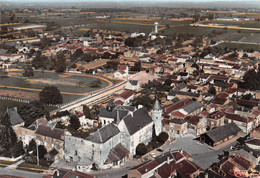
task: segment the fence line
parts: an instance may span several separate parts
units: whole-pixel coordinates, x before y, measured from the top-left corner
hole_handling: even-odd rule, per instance
[[[34,100],[31,100],[19,98],[7,96],[4,96],[0,95],[0,99],[4,100],[8,100],[13,101],[25,103],[29,103]]]

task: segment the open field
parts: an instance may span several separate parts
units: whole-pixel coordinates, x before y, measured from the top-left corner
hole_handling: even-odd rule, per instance
[[[96,76],[92,76],[84,74],[75,74],[67,73],[63,75],[59,75],[55,73],[47,72],[42,73],[42,72],[35,71],[35,76],[32,77],[32,79],[47,79],[52,78],[53,80],[57,79],[62,78],[65,80],[67,78],[81,81],[82,82],[87,83],[85,87],[69,85],[58,84],[54,84],[61,92],[63,96],[64,102],[68,102],[80,97],[88,95],[90,93],[112,85],[112,82],[102,77]],[[7,77],[9,78],[1,79],[0,84],[1,82],[0,88],[4,91],[8,90],[15,91],[19,93],[21,90],[21,93],[25,92],[29,93],[33,93],[33,95],[36,95],[47,85],[43,83],[30,83],[25,80],[21,77]],[[92,81],[96,80],[96,78],[102,79],[101,80],[101,87],[97,88],[93,88],[89,87],[89,85]],[[9,96],[11,96],[11,93],[9,93]]]
[[[215,20],[213,21],[206,21],[202,23],[207,24],[211,24],[209,23],[217,24],[221,24],[226,26],[227,25],[232,25],[242,27],[255,28],[259,28],[260,26],[260,22],[256,21],[225,21],[219,20]]]
[[[240,40],[240,41],[245,42],[255,42],[260,44],[260,33],[256,33],[258,34],[252,34],[248,36],[247,37]]]
[[[260,45],[245,44],[235,43],[234,43],[225,42],[220,44],[216,47],[224,48],[227,47],[231,49],[245,50],[252,49],[259,51],[260,51]]]

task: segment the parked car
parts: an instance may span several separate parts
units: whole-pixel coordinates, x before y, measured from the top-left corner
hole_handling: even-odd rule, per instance
[[[150,156],[154,158],[156,157],[155,153],[150,153]]]

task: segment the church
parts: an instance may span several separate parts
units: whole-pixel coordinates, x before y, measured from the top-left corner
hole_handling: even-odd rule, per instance
[[[65,137],[65,159],[82,165],[82,161],[91,165],[95,163],[99,168],[104,169],[110,167],[121,166],[128,157],[131,157],[136,154],[136,146],[141,143],[148,144],[152,140],[153,124],[154,126],[156,135],[160,134],[162,130],[163,110],[159,98],[156,97],[151,116],[149,114],[147,110],[143,107],[136,108],[132,106],[115,105],[112,101],[109,102],[106,108],[102,108],[99,114],[99,120],[103,126],[87,138],[80,138],[67,134]],[[123,152],[123,155],[119,154]]]

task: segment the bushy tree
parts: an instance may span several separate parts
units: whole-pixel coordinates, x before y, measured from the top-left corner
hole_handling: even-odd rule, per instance
[[[73,129],[78,130],[79,129],[81,125],[79,119],[76,115],[72,115],[70,118],[70,125]]]
[[[216,95],[216,90],[214,86],[211,86],[208,91],[209,94]]]
[[[137,145],[136,150],[136,154],[139,155],[143,155],[147,153],[147,148],[145,144],[141,143]]]
[[[39,94],[40,98],[40,102],[47,104],[59,104],[63,103],[63,98],[61,94],[59,89],[57,87],[53,86],[45,86],[41,92]]]
[[[156,138],[157,141],[163,143],[167,141],[169,137],[169,135],[165,132],[161,132]]]
[[[34,72],[32,68],[30,66],[29,68],[25,68],[24,71],[23,76],[25,77],[29,77],[34,76]]]
[[[34,102],[26,103],[25,103],[18,107],[18,112],[19,114],[25,122],[25,127],[27,127],[31,125],[36,119],[41,117],[48,113],[49,112],[45,111],[43,104],[37,101],[32,101]]]
[[[249,89],[254,90],[259,90],[260,88],[260,69],[257,73],[254,69],[250,69],[252,70],[247,71],[243,77],[243,79],[245,83],[245,85],[244,86]]]
[[[91,119],[92,117],[90,109],[87,105],[83,105],[83,112],[86,118],[87,118]]]

